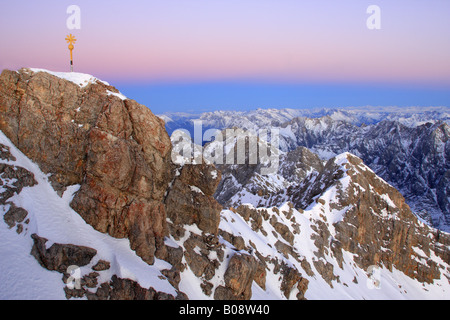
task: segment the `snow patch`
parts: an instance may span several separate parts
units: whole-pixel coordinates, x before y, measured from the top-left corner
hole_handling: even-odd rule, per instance
[[[29,71],[30,70],[34,73],[44,72],[65,80],[72,82],[82,88],[85,87],[90,84],[98,82],[104,83],[105,85],[109,85],[108,83],[88,74],[73,72],[58,72],[50,71],[45,69],[33,68],[29,68]]]

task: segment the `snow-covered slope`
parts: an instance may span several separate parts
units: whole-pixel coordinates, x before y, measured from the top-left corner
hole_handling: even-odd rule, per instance
[[[25,187],[18,193],[7,199],[2,198],[5,202],[0,208],[2,216],[0,223],[0,255],[1,259],[0,268],[0,299],[65,299],[65,293],[63,289],[66,285],[62,280],[62,275],[56,271],[50,271],[42,267],[30,253],[33,246],[31,235],[36,234],[41,237],[48,239],[47,248],[54,243],[71,244],[93,248],[97,250],[97,254],[89,264],[80,268],[79,273],[80,278],[92,271],[91,267],[95,265],[99,260],[105,260],[111,262],[111,269],[100,272],[99,284],[110,279],[114,275],[123,278],[128,278],[136,281],[144,287],[152,287],[156,290],[176,295],[176,290],[165,280],[161,280],[163,276],[160,271],[168,267],[167,263],[160,260],[151,266],[146,263],[131,250],[128,239],[117,239],[95,230],[82,219],[69,205],[72,199],[73,193],[80,187],[75,185],[67,189],[61,198],[53,189],[46,175],[42,173],[38,166],[21,153],[0,130],[0,143],[3,153],[0,163],[11,167],[15,170],[20,167],[31,173],[34,177],[36,184],[30,187]],[[13,204],[28,211],[26,216],[21,223],[23,230],[19,234],[16,227],[9,228],[3,218]],[[1,178],[2,183],[0,192],[4,193],[12,189],[19,180],[6,178],[6,168],[2,168]],[[12,157],[5,158],[9,152]]]
[[[448,245],[449,236],[429,227],[415,218],[404,203],[399,193],[376,175],[356,157],[348,153],[342,154],[323,163],[307,149],[300,149],[294,154],[298,162],[291,162],[292,168],[281,166],[277,177],[260,175],[255,167],[248,178],[225,204],[231,207],[227,215],[238,212],[246,219],[248,230],[238,232],[252,247],[265,252],[273,250],[271,255],[276,256],[283,252],[288,259],[285,263],[293,263],[310,282],[305,297],[316,299],[322,297],[341,299],[351,298],[364,299],[376,298],[391,299],[410,298],[414,299],[429,298],[450,299],[448,263],[428,249],[432,247],[439,252]],[[434,274],[431,270],[422,271],[421,263],[441,266],[439,280],[425,280],[417,276]],[[238,186],[236,176],[246,168],[242,164],[240,168],[224,171],[224,178],[233,177]],[[374,285],[364,270],[374,270],[382,285]],[[395,234],[404,234],[406,229],[411,235],[411,239],[406,238],[396,245]],[[443,243],[435,242],[441,235],[447,238]],[[410,260],[401,261],[400,256],[406,253]],[[233,218],[221,218],[229,221],[242,220]],[[219,187],[219,198],[224,194]],[[223,230],[234,230],[229,225]],[[249,230],[256,230],[256,235]],[[283,186],[280,181],[289,187]]]
[[[320,195],[304,210],[296,210],[289,202],[273,208],[255,208],[250,204],[234,209],[221,211],[218,249],[204,248],[200,245],[193,248],[197,255],[217,262],[215,273],[209,280],[198,276],[188,262],[183,258],[186,267],[180,275],[179,289],[191,299],[211,299],[215,297],[205,291],[205,285],[210,286],[210,292],[225,284],[224,275],[233,256],[250,256],[261,265],[264,281],[256,281],[255,276],[251,282],[251,299],[296,299],[297,295],[309,299],[450,299],[450,291],[448,264],[431,251],[427,254],[420,243],[413,248],[418,264],[422,261],[435,261],[442,275],[431,283],[421,282],[408,276],[393,266],[382,265],[365,270],[360,266],[355,253],[343,249],[337,250],[333,244],[339,237],[336,224],[343,221],[349,208],[337,208],[339,197],[351,184],[351,176],[344,175]],[[23,155],[1,132],[2,159],[0,163],[17,168],[21,167],[33,174],[36,184],[22,189],[7,200],[0,208],[4,216],[13,204],[26,210],[28,215],[14,227],[10,228],[3,220],[0,224],[1,287],[0,294],[1,299],[65,299],[64,283],[59,272],[44,269],[30,253],[33,246],[32,233],[48,239],[47,248],[56,243],[71,244],[93,248],[98,252],[89,264],[80,268],[81,277],[92,272],[91,268],[100,260],[112,262],[109,270],[99,271],[98,286],[88,289],[94,292],[102,282],[110,280],[113,275],[134,280],[144,287],[152,287],[156,290],[176,295],[176,291],[160,271],[170,268],[167,262],[159,260],[151,266],[142,261],[130,248],[128,239],[116,239],[95,230],[70,208],[69,204],[77,185],[67,189],[61,198],[53,189],[47,178],[36,165]],[[191,240],[205,235],[194,225],[185,225],[185,235],[176,241],[172,236],[165,240],[169,246],[186,248],[192,245]],[[350,170],[350,155],[344,154],[334,160],[335,165]],[[2,192],[18,182],[2,176]],[[394,206],[388,195],[378,195],[382,199]],[[360,163],[359,170],[371,170]],[[23,226],[22,232],[17,233],[19,223]],[[392,219],[387,211],[383,218]],[[431,229],[430,236],[435,244]]]

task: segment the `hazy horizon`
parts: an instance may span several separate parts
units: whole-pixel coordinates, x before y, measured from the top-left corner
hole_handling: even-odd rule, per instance
[[[0,69],[18,69],[22,67],[34,67],[57,71],[69,71],[69,53],[64,39],[70,32],[77,37],[74,52],[74,71],[91,74],[114,85],[126,95],[148,106],[156,113],[169,111],[233,109],[339,107],[354,105],[390,105],[407,106],[450,105],[450,9],[450,2],[446,0],[399,0],[394,2],[385,0],[322,0],[312,1],[238,0],[96,1],[44,1],[20,0],[0,3]],[[69,29],[67,23],[71,15],[66,11],[71,4],[80,8],[80,29]],[[373,15],[367,10],[374,4],[380,9],[380,29],[370,29],[367,25]]]
[[[419,87],[367,85],[303,84],[278,84],[242,83],[198,83],[193,84],[119,85],[115,86],[125,95],[147,106],[155,113],[160,114],[168,112],[207,112],[220,110],[229,111],[247,111],[259,109],[286,109],[339,108],[370,106],[423,107],[450,107],[450,89],[425,88]]]

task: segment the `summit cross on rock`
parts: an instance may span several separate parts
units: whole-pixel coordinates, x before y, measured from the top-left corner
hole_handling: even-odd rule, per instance
[[[68,49],[70,50],[70,71],[73,72],[73,55],[74,43],[78,40],[71,34],[64,39],[69,43]]]

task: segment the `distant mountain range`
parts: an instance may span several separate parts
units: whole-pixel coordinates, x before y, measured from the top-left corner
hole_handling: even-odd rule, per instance
[[[444,231],[450,231],[450,107],[357,107],[337,109],[260,109],[252,111],[217,111],[193,115],[176,113],[160,115],[166,122],[166,128],[170,134],[177,129],[184,128],[193,134],[195,120],[201,120],[203,132],[211,128],[222,129],[236,127],[245,129],[278,128],[280,133],[279,149],[286,153],[300,147],[305,147],[318,154],[321,159],[326,160],[344,152],[350,152],[358,156],[378,175],[397,188],[404,196],[414,212],[422,219],[431,225]]]
[[[327,108],[299,109],[260,109],[249,111],[218,111],[199,113],[183,113],[179,112],[159,114],[159,116],[165,120],[169,135],[175,130],[181,128],[192,130],[192,120],[198,119],[202,121],[204,127],[221,129],[230,128],[234,126],[242,128],[253,129],[257,129],[266,126],[279,126],[297,117],[316,118],[328,116],[333,120],[341,120],[357,126],[375,124],[383,120],[397,121],[408,127],[412,127],[429,122],[433,122],[439,120],[450,123],[450,107],[381,107],[367,106],[365,107]]]

